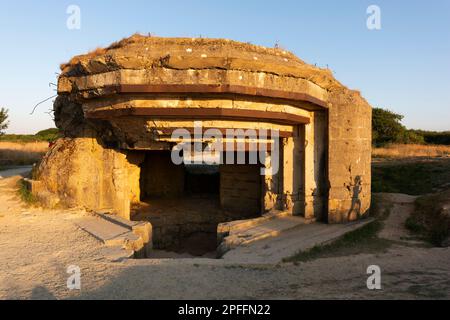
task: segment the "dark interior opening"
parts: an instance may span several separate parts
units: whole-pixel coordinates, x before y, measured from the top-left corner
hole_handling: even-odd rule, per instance
[[[200,194],[215,195],[216,198],[218,198],[220,189],[220,182],[219,165],[193,164],[184,165],[185,173],[185,187],[184,189],[185,195],[196,195]]]
[[[217,244],[217,227],[219,223],[230,221],[255,217],[260,215],[260,185],[259,165],[209,165],[205,164],[177,165],[172,163],[170,151],[146,151],[144,160],[141,165],[140,184],[141,202],[132,205],[132,220],[148,220],[153,226],[153,236],[154,257],[188,257],[192,256],[215,257]]]

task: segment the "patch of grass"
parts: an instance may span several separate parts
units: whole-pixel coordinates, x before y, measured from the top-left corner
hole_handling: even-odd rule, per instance
[[[37,203],[37,199],[36,198],[30,191],[27,187],[25,182],[22,178],[18,183],[18,191],[19,195],[23,202],[24,202],[29,205],[34,205]]]
[[[410,216],[410,217],[407,218],[405,222],[405,227],[413,233],[418,234],[419,234],[425,231],[425,230],[424,226],[419,223],[416,219]]]
[[[329,244],[315,246],[309,250],[300,252],[293,256],[282,260],[285,262],[292,262],[296,263],[300,262],[304,262],[319,258],[332,257],[363,253],[371,253],[382,252],[389,248],[392,243],[388,240],[378,238],[377,234],[382,228],[382,221],[376,220],[360,228],[344,235],[335,241]]]
[[[398,162],[379,164],[372,165],[372,191],[375,192],[402,193],[412,195],[421,195],[434,192],[446,184],[450,183],[450,159],[435,159],[426,161]]]
[[[417,198],[415,202],[415,210],[405,222],[405,227],[424,240],[435,246],[441,246],[443,241],[450,236],[450,217],[442,211],[445,204],[450,202],[450,190]]]

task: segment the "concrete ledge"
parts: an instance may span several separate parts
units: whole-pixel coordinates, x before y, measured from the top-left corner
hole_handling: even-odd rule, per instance
[[[310,223],[311,221],[299,216],[294,216],[286,211],[274,211],[262,217],[254,219],[235,221],[229,223],[219,224],[218,229],[218,242],[217,255],[220,257],[230,250],[242,245],[247,245],[253,242],[259,241],[266,238],[275,237],[279,236],[282,233],[304,224]]]
[[[281,233],[277,236],[250,243],[242,244],[227,252],[222,257],[226,262],[231,263],[266,264],[274,264],[282,262],[286,258],[290,257],[302,251],[306,251],[318,245],[326,245],[338,239],[347,233],[358,229],[374,221],[371,217],[367,219],[361,220],[345,224],[335,224],[331,225],[319,223],[303,224]]]
[[[106,246],[115,247],[120,247],[128,251],[132,250],[135,257],[142,258],[147,256],[148,251],[152,249],[152,227],[149,222],[131,221],[126,220],[120,217],[104,213],[108,210],[105,210],[96,214],[94,217],[84,219],[77,224],[80,228],[87,232],[97,239],[103,242]]]
[[[149,222],[145,221],[135,221],[127,220],[121,217],[111,214],[109,210],[108,213],[97,213],[99,216],[108,221],[124,227],[130,230],[135,234],[141,237],[144,243],[148,248],[152,248],[152,226]]]
[[[224,238],[231,234],[229,233],[237,232],[244,229],[253,227],[261,224],[272,219],[281,217],[292,216],[291,212],[284,211],[273,210],[257,218],[241,220],[237,220],[229,222],[221,223],[218,225],[217,230],[218,244],[220,244]],[[315,221],[311,219],[305,219],[303,223],[311,223]]]

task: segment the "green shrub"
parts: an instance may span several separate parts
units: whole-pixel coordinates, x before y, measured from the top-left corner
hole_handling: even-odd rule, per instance
[[[44,130],[38,132],[35,136],[45,141],[52,141],[56,140],[59,136],[59,130],[56,128],[52,128]]]
[[[405,130],[402,134],[399,141],[398,142],[406,144],[425,144],[425,140],[423,136],[419,134],[412,130]]]
[[[424,137],[424,142],[428,144],[445,145],[450,145],[450,131],[440,132],[431,131],[417,130],[413,130],[413,132]]]
[[[405,226],[406,228],[414,233],[421,233],[425,231],[425,229],[423,225],[422,225],[416,221],[416,219],[411,216],[407,218],[405,222]]]

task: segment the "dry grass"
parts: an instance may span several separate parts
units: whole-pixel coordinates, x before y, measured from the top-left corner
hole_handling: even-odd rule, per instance
[[[397,158],[420,157],[446,157],[450,156],[450,146],[446,145],[425,145],[403,144],[393,144],[386,147],[378,148],[374,148],[372,152],[372,157],[385,158]]]
[[[26,143],[12,142],[0,142],[0,166],[28,165],[35,163],[41,159],[48,149],[48,142],[30,142]]]
[[[70,61],[66,63],[62,63],[60,66],[60,69],[63,70],[68,67],[73,66],[80,62],[83,59],[88,58],[88,59],[97,57],[106,53],[107,49],[99,47],[91,51],[84,55],[81,55],[73,57]]]
[[[69,62],[60,64],[60,69],[63,70],[68,67],[72,67],[79,63],[82,59],[92,59],[99,56],[106,54],[109,50],[118,49],[126,45],[147,37],[146,35],[138,34],[140,33],[136,33],[131,36],[123,38],[119,41],[114,42],[106,48],[98,47],[96,49],[92,50],[86,54],[80,55],[73,57]],[[148,36],[151,36],[150,33]]]

